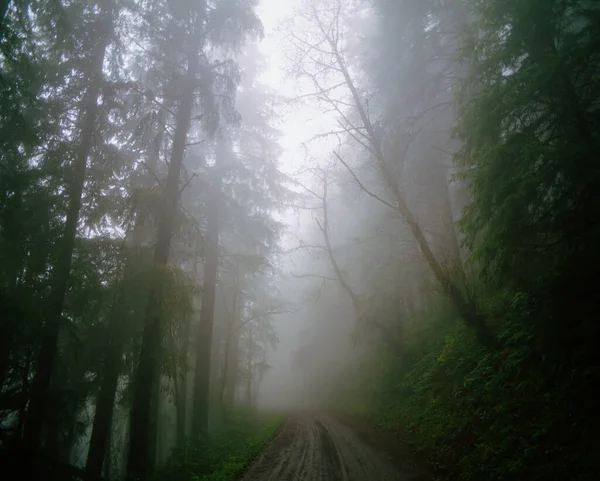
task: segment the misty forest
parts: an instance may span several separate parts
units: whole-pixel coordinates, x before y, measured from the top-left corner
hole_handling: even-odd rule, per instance
[[[595,285],[600,269],[600,1],[585,0],[0,0],[0,477],[7,480],[156,481],[375,481],[474,480],[593,481],[600,479],[600,415],[596,392],[600,379],[600,299]]]

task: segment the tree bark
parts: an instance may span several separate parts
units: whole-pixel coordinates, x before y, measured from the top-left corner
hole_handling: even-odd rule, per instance
[[[410,210],[395,178],[389,170],[388,165],[380,144],[379,138],[363,104],[344,60],[334,39],[329,36],[319,20],[319,25],[329,44],[335,57],[338,67],[351,94],[354,103],[362,122],[378,167],[389,191],[394,199],[395,204],[384,203],[396,210],[407,224],[420,249],[422,255],[445,294],[450,298],[466,325],[474,330],[480,343],[488,348],[495,348],[497,340],[486,324],[485,319],[468,300],[455,282],[443,268],[434,254],[415,215]]]
[[[112,469],[111,465],[112,459],[112,451],[111,447],[112,437],[110,433],[107,437],[107,440],[102,467],[102,472],[101,470],[102,476],[106,479],[111,479]],[[112,428],[112,424],[111,422],[110,428]],[[85,477],[85,471],[84,474]]]
[[[84,477],[85,481],[93,481],[100,478],[107,450],[109,446],[115,399],[122,362],[123,348],[125,340],[121,331],[121,326],[129,320],[126,312],[129,298],[122,290],[110,316],[108,330],[108,338],[101,386],[97,397],[93,424]],[[131,239],[131,254],[127,260],[123,279],[128,280],[133,274],[141,259],[141,250],[144,237],[144,230],[148,216],[148,209],[142,205],[135,219],[135,223]],[[154,169],[158,163],[159,154],[163,139],[166,110],[161,110],[158,115],[157,134],[153,141],[149,157],[149,168]],[[148,183],[153,182],[148,175]]]
[[[0,0],[0,38],[2,37],[4,27],[3,26],[5,17],[6,17],[10,3],[10,0]]]
[[[238,302],[239,286],[236,279],[234,294],[233,298],[231,316],[228,325],[226,334],[225,349],[223,360],[223,369],[220,388],[219,401],[222,410],[232,406],[227,404],[225,393],[231,388],[230,381],[232,365],[231,367],[233,346],[232,346],[234,337],[237,331],[236,326],[238,322]]]
[[[13,344],[13,340],[14,334],[17,328],[16,311],[13,306],[14,302],[7,297],[0,297],[0,392],[1,394],[11,362],[11,351]]]
[[[48,405],[48,411],[53,413],[55,415],[48,416],[45,425],[45,441],[41,449],[43,453],[44,457],[48,458],[53,461],[58,461],[60,458],[60,438],[59,434],[60,428],[58,412],[62,407],[58,404],[59,390],[54,386],[50,386],[48,393],[49,400]]]
[[[219,257],[219,207],[221,188],[221,175],[218,158],[215,167],[215,178],[211,187],[211,192],[209,198],[206,241],[206,261],[204,273],[203,293],[196,349],[196,360],[194,384],[194,397],[191,428],[193,438],[198,438],[206,434],[208,430],[209,412],[210,372],[212,349],[212,340],[216,290],[217,272]]]
[[[148,476],[148,461],[149,428],[153,383],[156,378],[158,366],[157,356],[159,352],[162,332],[161,311],[161,302],[162,296],[161,279],[168,264],[171,241],[179,196],[179,182],[185,149],[186,139],[190,126],[197,72],[199,68],[199,54],[195,51],[189,55],[187,72],[182,87],[182,95],[178,106],[173,144],[167,180],[163,192],[163,203],[158,228],[154,264],[157,269],[159,276],[155,281],[150,294],[146,312],[141,351],[134,381],[129,450],[128,457],[127,474],[129,478],[145,481]]]
[[[107,47],[110,41],[113,23],[111,2],[108,0],[103,6],[102,21],[104,30],[96,47],[92,70],[89,74],[90,83],[85,94],[80,117],[82,122],[78,149],[70,188],[67,215],[62,241],[53,272],[52,287],[49,298],[48,318],[44,331],[36,367],[36,373],[33,383],[30,408],[25,429],[25,444],[32,455],[36,456],[39,450],[44,420],[47,414],[48,393],[53,369],[56,361],[57,345],[65,296],[67,291],[75,242],[85,180],[87,159],[93,144],[93,137],[98,109],[98,96],[103,83],[103,64]]]
[[[29,378],[31,366],[31,352],[32,351],[28,350],[26,356],[25,365],[21,374],[21,380],[24,392],[27,392],[29,389]],[[18,420],[18,434],[19,438],[24,436],[24,432],[26,424],[27,410],[27,402],[23,401],[19,409]]]
[[[161,380],[161,376],[157,375],[153,382],[153,390],[151,402],[151,406],[149,434],[148,455],[149,474],[152,475],[156,469],[158,456],[160,429],[160,419],[161,397],[160,386]]]
[[[75,425],[76,419],[70,420],[70,424],[67,431],[62,441],[60,452],[60,461],[66,464],[71,464],[71,454],[73,449],[73,445],[75,441]]]
[[[323,223],[318,223],[319,228],[322,232],[325,244],[325,248],[331,265],[334,271],[337,281],[348,296],[351,301],[356,320],[359,324],[363,324],[362,315],[359,297],[347,280],[338,263],[334,255],[329,233],[329,219],[327,178],[324,175],[323,182],[323,196],[321,197],[323,212]],[[381,332],[383,340],[397,356],[403,357],[404,353],[400,342],[397,335],[394,336],[390,327],[378,322],[370,321],[367,324],[378,329]]]
[[[85,481],[94,481],[100,478],[109,442],[119,377],[121,373],[123,346],[124,341],[120,326],[129,319],[125,313],[127,301],[122,292],[116,306],[111,314],[104,366],[101,385],[97,396],[93,424],[85,470]],[[130,259],[126,268],[125,278],[129,277],[135,261],[138,257],[134,252],[134,259]],[[139,219],[133,234],[142,224],[143,220]]]
[[[228,365],[225,391],[224,396],[224,405],[230,408],[234,406],[239,369],[238,367],[239,359],[239,331],[237,330],[233,332],[229,342],[228,355]]]
[[[327,178],[324,176],[323,183],[323,197],[321,198],[323,211],[323,225],[319,224],[319,227],[324,237],[325,245],[328,257],[331,265],[334,270],[337,279],[343,289],[349,297],[352,303],[353,309],[357,318],[360,316],[360,303],[357,295],[347,281],[336,260],[333,253],[333,249],[330,241],[329,230],[328,199],[328,191]]]
[[[3,226],[5,230],[3,237],[8,241],[10,253],[7,260],[7,266],[2,266],[9,284],[4,293],[0,293],[0,394],[4,385],[11,362],[11,353],[14,347],[13,342],[19,326],[19,317],[23,317],[18,301],[19,274],[23,268],[25,261],[22,250],[19,246],[22,242],[22,222],[18,219],[13,226]],[[15,212],[22,212],[22,186],[17,182],[18,188],[14,189],[12,206]]]
[[[225,403],[225,395],[229,373],[229,361],[231,341],[231,326],[229,326],[228,331],[226,335],[225,346],[223,358],[223,365],[220,388],[219,397],[219,403],[222,410],[225,410],[227,407]]]
[[[251,323],[248,328],[248,347],[247,362],[246,395],[246,400],[248,408],[252,407],[252,367],[253,345],[253,331]]]
[[[114,409],[114,404],[120,370],[120,361],[119,356],[115,353],[110,353],[106,359],[105,371],[99,393],[97,398],[94,419],[85,470],[85,481],[95,481],[100,478],[108,444],[110,440],[110,431]]]
[[[182,449],[185,445],[186,431],[188,388],[188,356],[190,340],[191,321],[188,319],[185,323],[181,341],[181,345],[182,357],[185,361],[185,367],[179,379],[177,390],[176,420],[177,426],[177,446]]]

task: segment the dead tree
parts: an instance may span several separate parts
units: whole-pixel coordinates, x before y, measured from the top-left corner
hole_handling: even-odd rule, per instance
[[[307,245],[303,243],[298,248],[305,250],[321,251],[326,255],[330,266],[334,273],[334,277],[321,276],[314,274],[294,274],[294,277],[313,277],[320,278],[324,281],[330,280],[338,283],[351,302],[358,331],[362,331],[367,326],[377,329],[381,334],[382,339],[396,356],[402,356],[402,348],[401,341],[392,326],[369,318],[364,311],[365,307],[347,277],[337,260],[331,240],[330,227],[329,188],[335,182],[328,178],[327,172],[323,169],[311,169],[317,176],[322,187],[321,194],[299,182],[295,182],[312,196],[316,202],[314,212],[321,211],[322,215],[321,219],[314,217],[315,221],[324,243]]]
[[[385,155],[382,145],[382,137],[370,116],[368,101],[361,94],[344,52],[345,33],[341,25],[344,0],[336,0],[332,6],[327,20],[325,11],[328,7],[314,1],[307,2],[299,16],[310,32],[303,38],[291,33],[289,39],[298,55],[294,62],[298,75],[310,80],[314,88],[312,96],[325,104],[338,115],[339,131],[333,132],[342,144],[342,136],[358,143],[368,154],[371,164],[384,182],[385,194],[381,195],[367,186],[343,157],[339,146],[332,154],[347,170],[361,190],[377,201],[395,211],[407,225],[420,250],[421,255],[429,267],[442,292],[450,299],[466,325],[473,329],[480,343],[489,348],[495,347],[497,340],[486,324],[485,319],[461,285],[460,277],[451,274],[452,270],[436,256],[416,216],[409,206],[400,185],[401,167],[405,162],[411,143],[419,129],[419,120],[426,112],[412,118],[400,150],[393,159]]]

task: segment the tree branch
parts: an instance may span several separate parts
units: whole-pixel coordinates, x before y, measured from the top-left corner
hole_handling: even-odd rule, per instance
[[[260,314],[252,316],[244,320],[239,324],[236,327],[233,331],[240,330],[244,326],[257,319],[269,316],[287,313],[292,313],[296,310],[288,309],[276,309],[274,308]]]
[[[366,194],[375,199],[384,205],[385,205],[396,211],[399,211],[399,208],[382,198],[365,187],[364,185],[358,178],[354,172],[349,166],[342,158],[337,152],[333,151],[334,154],[346,168],[362,191],[364,191]]]
[[[315,278],[337,282],[339,281],[337,280],[339,279],[326,276],[319,275],[313,274],[297,274],[291,273],[291,276],[295,278]]]

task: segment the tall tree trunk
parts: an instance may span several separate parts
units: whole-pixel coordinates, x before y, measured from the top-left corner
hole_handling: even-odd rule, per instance
[[[235,398],[239,369],[238,365],[239,361],[239,331],[235,330],[232,334],[229,344],[228,351],[228,367],[226,381],[226,386],[224,398],[224,405],[230,408],[234,406],[235,402]]]
[[[210,382],[212,347],[212,340],[216,291],[217,272],[219,257],[219,207],[221,188],[221,181],[220,162],[218,157],[214,170],[214,176],[209,197],[206,242],[206,250],[202,301],[196,349],[196,360],[194,384],[194,395],[191,430],[193,438],[198,438],[208,432]]]
[[[252,407],[252,370],[253,342],[253,334],[252,325],[250,324],[248,328],[248,348],[247,363],[246,370],[247,368],[246,389],[246,402],[248,407]]]
[[[103,81],[102,69],[107,47],[110,41],[113,25],[112,4],[110,0],[106,0],[103,4],[102,22],[104,31],[100,37],[93,58],[93,69],[89,73],[90,83],[84,97],[83,106],[80,114],[81,124],[80,140],[74,165],[73,176],[70,186],[67,216],[60,248],[53,271],[49,301],[48,316],[37,361],[35,377],[33,383],[30,408],[25,429],[25,444],[34,457],[39,450],[44,422],[47,411],[48,393],[52,374],[56,360],[57,346],[64,301],[67,290],[82,200],[82,196],[86,175],[86,166],[88,157],[93,144],[93,137],[98,111],[98,97]]]
[[[12,228],[8,227],[3,235],[8,242],[12,251],[8,257],[7,265],[2,267],[7,274],[8,285],[4,292],[0,292],[0,394],[4,385],[10,364],[13,341],[19,325],[19,317],[23,316],[18,302],[19,296],[18,288],[19,284],[19,273],[23,269],[24,259],[20,248],[22,227],[21,221],[17,220]],[[22,211],[22,189],[18,182],[19,187],[13,192],[13,208],[17,213]]]
[[[58,414],[61,409],[59,402],[58,404],[59,391],[56,387],[51,387],[48,392],[49,401],[48,404],[48,411],[53,413],[53,415],[48,417],[47,421],[45,424],[45,442],[42,448],[43,455],[52,460],[59,460],[60,456],[60,438],[59,440],[60,423]]]
[[[337,65],[344,78],[360,117],[377,165],[389,191],[394,199],[394,203],[389,203],[368,191],[363,184],[360,184],[363,189],[382,202],[397,211],[408,226],[419,247],[422,255],[445,294],[450,298],[466,325],[473,329],[480,343],[486,347],[494,349],[497,345],[497,340],[486,324],[485,319],[477,310],[475,305],[466,297],[457,284],[444,269],[434,254],[421,226],[413,212],[409,208],[395,177],[390,171],[388,162],[382,150],[378,136],[360,97],[349,71],[336,43],[332,37],[327,36],[327,40],[335,56]],[[336,153],[337,158],[350,170],[348,164]],[[354,172],[350,171],[357,182],[358,180]]]
[[[10,3],[10,0],[0,0],[0,39],[3,35],[3,33],[4,25],[3,27],[5,17],[6,17]]]
[[[408,317],[410,317],[414,314],[415,310],[414,294],[413,291],[412,285],[408,285],[408,294],[405,299],[407,312]]]
[[[108,347],[109,351],[106,357],[103,377],[99,393],[97,398],[89,449],[86,464],[86,468],[85,481],[93,481],[99,478],[101,473],[106,451],[109,441],[113,415],[115,398],[121,366],[120,350],[114,343],[119,341],[114,341],[112,345]]]
[[[445,228],[448,233],[448,240],[450,244],[450,250],[457,264],[461,269],[460,273],[464,274],[460,243],[458,230],[455,223],[450,194],[450,186],[447,178],[444,175],[444,182],[443,197],[444,205],[442,213],[443,218],[442,220],[445,224]]]
[[[230,372],[232,368],[231,364],[233,337],[235,336],[239,319],[238,316],[238,301],[239,285],[236,280],[232,305],[231,316],[229,320],[226,333],[225,348],[223,359],[223,368],[222,372],[219,396],[219,404],[223,410],[229,407],[226,403],[225,394],[226,390],[230,388]]]
[[[226,335],[225,346],[223,358],[223,366],[220,386],[219,399],[219,404],[222,410],[225,410],[227,407],[225,401],[225,394],[227,386],[229,374],[229,362],[231,343],[231,338],[232,334],[231,330],[231,326],[229,326],[228,331]]]
[[[161,278],[168,264],[171,241],[177,209],[177,204],[180,196],[179,183],[187,136],[190,126],[197,72],[199,68],[199,60],[197,50],[189,55],[187,73],[183,81],[182,92],[177,112],[172,151],[167,179],[163,193],[163,203],[158,228],[154,264],[157,269],[158,277],[155,281],[150,294],[146,312],[142,343],[134,384],[127,472],[128,478],[146,481],[148,474],[149,427],[151,408],[151,399],[153,391],[153,382],[156,378],[158,366],[157,354],[159,354],[162,332],[161,312],[162,296]]]
[[[103,462],[101,471],[102,475],[105,479],[111,479],[112,469],[111,471],[112,453],[111,445],[112,437],[110,432],[107,439]],[[110,428],[112,428],[112,424],[111,422]]]
[[[329,224],[328,187],[326,174],[323,178],[323,193],[321,198],[323,213],[323,222],[316,221],[323,236],[325,244],[325,249],[337,280],[343,290],[351,301],[355,319],[361,327],[366,324],[379,330],[385,343],[391,347],[393,352],[399,355],[403,354],[402,347],[397,335],[392,335],[392,329],[388,326],[382,323],[374,321],[370,321],[366,323],[361,318],[362,314],[361,310],[360,299],[346,278],[335,257],[330,237]]]
[[[152,475],[156,469],[158,456],[159,432],[160,426],[159,426],[161,402],[161,393],[160,389],[161,377],[162,376],[158,375],[153,381],[153,392],[151,402],[151,409],[149,435],[148,459],[149,471],[150,475]]]
[[[66,433],[62,440],[60,452],[60,461],[65,464],[71,464],[71,456],[75,439],[75,424],[77,420],[75,419],[71,420],[70,424]]]
[[[102,381],[96,402],[93,425],[85,470],[85,481],[93,481],[100,478],[110,439],[110,434],[114,409],[115,399],[121,367],[121,341],[113,338],[107,347],[104,370]],[[111,318],[121,320],[124,319],[115,312]]]
[[[123,324],[128,322],[127,310],[129,302],[129,298],[125,292],[121,291],[109,317],[108,336],[102,380],[96,403],[92,430],[85,470],[85,481],[93,481],[100,478],[104,461],[107,456],[106,452],[109,447],[115,400],[118,384],[118,380],[121,373],[123,349],[125,340],[121,331]],[[141,250],[149,211],[143,204],[136,216],[131,241],[131,252],[122,278],[126,281],[133,275],[141,259]],[[153,170],[157,165],[164,134],[164,129],[163,125],[166,117],[166,110],[161,110],[158,115],[157,134],[152,143],[148,158],[148,167]],[[144,187],[152,182],[150,174],[144,181]]]
[[[258,376],[252,387],[252,407],[256,406],[258,402],[258,395],[260,390],[260,386],[264,378],[266,371],[265,369],[261,368],[258,373]]]
[[[26,353],[25,365],[21,374],[21,381],[24,392],[28,392],[29,388],[29,378],[31,367],[31,351],[29,348]],[[26,399],[21,405],[19,409],[18,420],[18,434],[19,438],[23,437],[26,424],[27,412],[27,404]]]
[[[11,361],[11,351],[13,344],[13,337],[17,326],[15,310],[12,307],[12,302],[8,297],[0,297],[0,393],[1,393],[6,379]]]
[[[430,189],[429,197],[433,202],[434,214],[427,212],[430,222],[431,230],[435,232],[433,242],[438,245],[434,252],[438,259],[445,259],[457,269],[461,268],[460,257],[460,248],[454,223],[450,199],[448,180],[448,168],[444,162],[444,154],[431,149],[423,155],[427,158],[422,162],[422,166],[425,170],[426,182]],[[434,146],[434,140],[426,137],[425,142],[429,141]]]
[[[191,320],[187,319],[184,325],[181,342],[181,351],[185,364],[184,370],[183,370],[178,382],[177,391],[176,417],[177,429],[177,446],[182,449],[185,445],[186,431],[187,408],[188,390],[188,356],[190,340]]]

